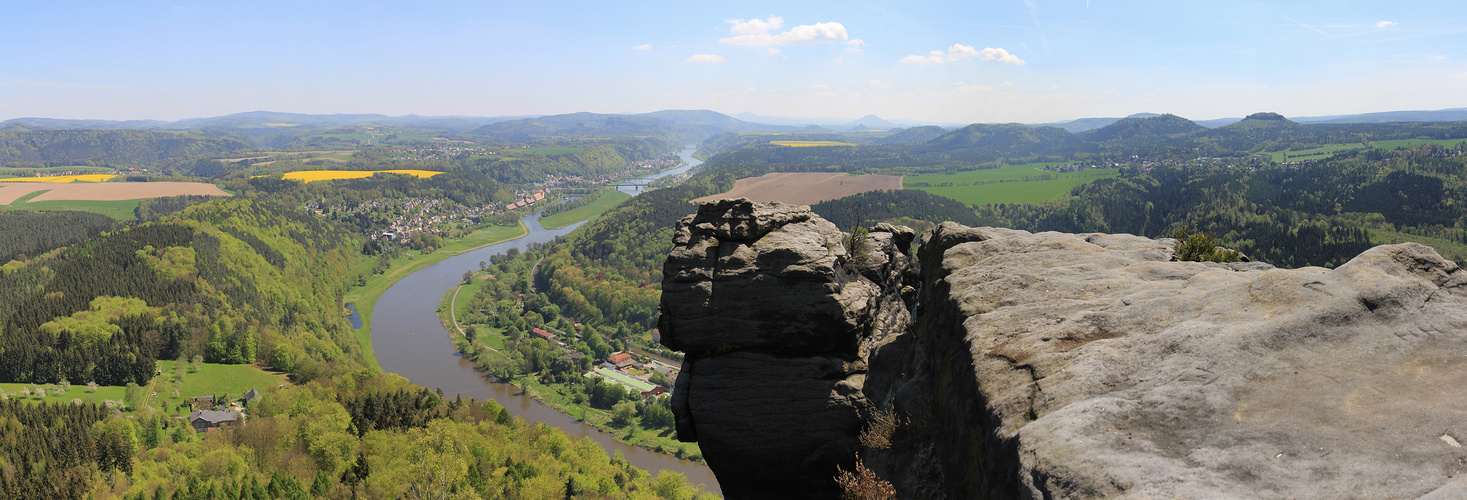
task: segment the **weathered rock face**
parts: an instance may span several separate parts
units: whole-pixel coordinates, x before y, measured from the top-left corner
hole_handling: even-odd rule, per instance
[[[889,261],[863,270],[861,285],[834,286],[843,251],[834,227],[790,207],[727,203],[703,210],[680,229],[665,283],[663,337],[690,354],[678,387],[680,436],[698,439],[729,497],[829,495],[829,490],[791,487],[804,482],[827,484],[832,462],[848,468],[854,455],[896,486],[901,498],[1458,498],[1467,490],[1467,273],[1422,245],[1377,246],[1337,269],[1275,269],[1261,263],[1211,264],[1172,261],[1169,242],[1124,235],[1039,233],[943,224],[922,238],[920,282],[908,331],[900,329],[905,253],[883,250]],[[877,407],[904,417],[887,447],[861,446],[854,438]],[[825,462],[797,462],[812,455]]]
[[[702,205],[697,213],[679,222],[674,248],[665,266],[661,329],[663,343],[687,354],[673,393],[679,439],[698,442],[728,498],[834,497],[836,466],[851,468],[856,456],[863,413],[869,406],[863,393],[866,345],[905,330],[910,316],[898,293],[909,264],[905,250],[914,236],[910,229],[885,226],[871,233],[864,259],[850,259],[841,230],[801,206],[755,203],[742,199]]]
[[[874,463],[902,489],[959,498],[1157,498],[1414,498],[1441,488],[1447,493],[1467,467],[1467,451],[1460,447],[1467,426],[1467,274],[1425,246],[1410,244],[1376,247],[1335,270],[1312,268],[1279,271],[1264,264],[1209,264],[1170,261],[1169,243],[1125,235],[1041,233],[943,225],[924,238],[921,254],[923,282],[911,345],[901,366],[914,367],[911,377],[873,369],[867,382],[895,376],[887,396],[912,417],[911,446],[872,453]]]

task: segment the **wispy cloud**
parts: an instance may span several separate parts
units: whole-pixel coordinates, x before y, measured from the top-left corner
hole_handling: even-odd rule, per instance
[[[932,65],[942,64],[946,62],[956,62],[972,58],[987,62],[1014,65],[1025,65],[1024,61],[1017,56],[1010,53],[1006,49],[986,47],[981,49],[961,44],[952,44],[946,51],[940,50],[931,51],[928,55],[908,55],[897,62],[905,64]]]
[[[684,62],[695,63],[719,63],[726,62],[725,58],[721,56],[712,54],[697,54],[687,58]]]
[[[1286,15],[1280,14],[1282,17],[1303,27],[1328,37],[1332,35],[1316,27],[1302,22],[1298,20]]]
[[[866,44],[863,40],[859,39],[850,39],[844,43],[849,51],[858,53],[862,52],[863,48]]]
[[[883,82],[876,79],[872,79],[868,81],[870,85],[877,88],[890,88],[893,84]]]
[[[778,16],[770,16],[766,19],[731,20],[727,22],[733,25],[730,31],[731,36],[718,39],[720,43],[731,45],[760,47],[765,46],[809,45],[847,41],[849,36],[844,26],[837,22],[824,22],[811,25],[800,25],[779,33],[773,32],[783,27],[783,19]]]
[[[632,50],[644,51],[653,49],[650,44],[643,44],[637,45],[632,47]]]
[[[1386,20],[1382,20],[1374,24],[1378,28],[1384,28],[1393,27],[1399,24],[1396,22]]]

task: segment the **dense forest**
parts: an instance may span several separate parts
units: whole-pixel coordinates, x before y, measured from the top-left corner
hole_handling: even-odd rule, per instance
[[[144,411],[135,418],[120,418],[98,405],[33,403],[14,399],[0,401],[0,498],[86,498],[263,499],[354,498],[581,498],[690,499],[700,495],[681,474],[664,472],[653,478],[616,455],[611,457],[591,439],[571,437],[556,429],[511,417],[506,409],[493,402],[453,399],[410,385],[401,377],[357,371],[295,387],[271,389],[250,405],[248,424],[197,434],[189,424]]]
[[[1411,150],[1391,151],[1374,149],[1340,153],[1319,161],[1254,169],[1194,166],[1164,166],[1076,187],[1068,199],[1044,204],[1001,204],[976,207],[983,224],[1039,231],[1130,233],[1154,237],[1164,236],[1177,227],[1188,227],[1216,234],[1221,243],[1253,258],[1283,267],[1338,266],[1376,243],[1369,231],[1380,230],[1442,239],[1454,244],[1467,244],[1467,219],[1461,206],[1467,201],[1467,157],[1460,146],[1454,149],[1428,146]],[[1447,252],[1446,256],[1462,262],[1467,256]]]
[[[91,238],[115,226],[117,221],[103,215],[85,212],[43,212],[11,210],[0,207],[0,264],[15,260],[25,261],[27,256],[33,256]]]
[[[111,165],[134,166],[149,165],[167,158],[228,153],[252,147],[249,143],[233,138],[190,132],[174,132],[127,130],[33,130],[29,131],[0,131],[0,165],[19,167],[94,165]]]
[[[348,233],[295,209],[266,202],[232,199],[195,205],[146,223],[107,233],[59,252],[8,266],[0,278],[0,295],[13,299],[0,309],[4,335],[0,337],[0,381],[42,383],[67,381],[108,385],[145,384],[153,377],[155,360],[199,356],[216,363],[265,363],[306,380],[333,371],[358,367],[357,346],[338,311],[337,298],[349,281],[346,266],[358,247]]]

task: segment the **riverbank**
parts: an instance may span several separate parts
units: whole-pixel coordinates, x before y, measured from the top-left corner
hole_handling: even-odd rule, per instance
[[[608,434],[620,443],[641,447],[649,451],[697,462],[704,462],[698,443],[684,443],[677,440],[676,431],[672,427],[648,429],[642,428],[642,417],[634,417],[625,425],[614,425],[611,411],[592,407],[584,403],[579,403],[554,386],[541,383],[535,374],[525,374],[508,381],[528,396],[555,410]],[[465,334],[465,325],[459,319],[485,279],[485,273],[481,271],[473,274],[467,283],[461,283],[445,292],[436,310],[437,315],[452,339],[453,345],[467,356],[491,356],[495,362],[514,362],[503,350],[509,345],[503,329],[489,327],[485,325],[473,325],[477,337],[471,344]],[[488,347],[489,353],[476,353],[478,346]]]
[[[371,331],[374,305],[385,291],[400,280],[425,267],[465,252],[520,238],[528,234],[528,228],[521,222],[514,227],[498,226],[475,232],[466,237],[449,241],[440,249],[428,254],[409,252],[393,260],[387,272],[368,277],[363,285],[348,290],[343,296],[342,303],[353,303],[362,320],[362,327],[353,332],[364,353],[364,357],[369,366],[379,371],[383,370],[376,356]],[[377,260],[364,255],[355,267],[358,275],[368,273]]]

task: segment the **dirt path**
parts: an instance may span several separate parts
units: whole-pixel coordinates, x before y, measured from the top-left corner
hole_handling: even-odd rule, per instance
[[[464,285],[460,284],[455,289],[454,294],[450,301],[450,314],[454,326],[462,336],[466,334],[457,321],[456,316],[456,301],[459,294]],[[484,347],[499,354],[503,354],[504,353],[487,345],[484,345]],[[477,275],[478,271],[474,273]]]

